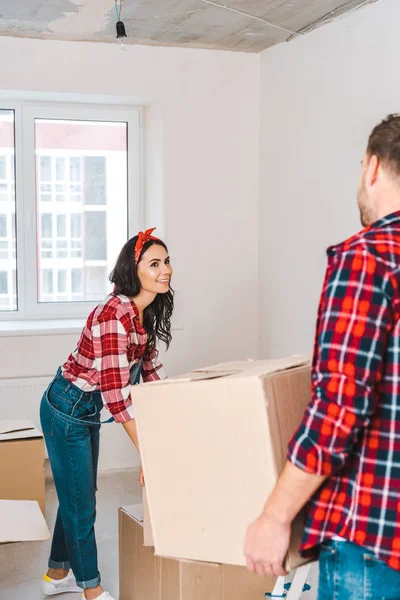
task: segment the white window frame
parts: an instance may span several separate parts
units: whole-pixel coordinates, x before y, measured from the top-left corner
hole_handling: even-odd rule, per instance
[[[128,237],[132,236],[144,226],[144,181],[142,160],[143,154],[143,121],[142,108],[134,106],[124,106],[89,104],[16,101],[7,101],[3,98],[0,102],[0,109],[14,110],[15,118],[15,145],[17,264],[17,299],[18,309],[14,311],[0,311],[0,321],[19,321],[37,319],[73,319],[86,317],[99,301],[89,301],[38,303],[37,227],[36,194],[35,119],[54,119],[59,120],[121,122],[127,123],[127,138],[128,160],[127,166],[128,184]]]

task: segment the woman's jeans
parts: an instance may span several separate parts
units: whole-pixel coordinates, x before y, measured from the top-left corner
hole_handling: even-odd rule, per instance
[[[100,414],[103,404],[100,392],[84,392],[66,380],[59,369],[56,376],[43,396],[40,411],[41,424],[48,452],[58,497],[59,504],[48,567],[53,568],[72,569],[79,587],[84,588],[97,587],[100,583],[100,574],[98,570],[97,551],[94,527],[96,516],[96,498],[100,427]]]
[[[320,571],[319,582],[318,600],[400,600],[400,571],[396,571],[374,556],[372,552],[355,544],[344,541],[329,541],[321,546],[319,562]]]

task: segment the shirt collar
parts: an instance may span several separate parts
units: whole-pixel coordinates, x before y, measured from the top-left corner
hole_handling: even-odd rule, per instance
[[[370,231],[374,231],[380,229],[384,229],[394,224],[400,223],[400,211],[397,211],[386,216],[378,220],[371,225],[365,228],[344,242],[330,247],[327,250],[328,256],[332,256],[345,250],[347,250],[351,247],[353,243],[361,239],[363,235]]]
[[[400,223],[400,211],[396,211],[396,212],[390,214],[384,217],[372,224],[369,228],[370,229],[374,229],[381,228],[392,225],[394,223]]]
[[[139,319],[140,317],[139,311],[134,301],[131,298],[129,299],[134,313],[134,318]]]

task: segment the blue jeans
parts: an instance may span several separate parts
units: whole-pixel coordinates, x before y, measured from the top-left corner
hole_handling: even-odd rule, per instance
[[[371,552],[362,547],[352,543],[343,541],[328,541],[321,546],[319,562],[320,571],[319,580],[318,600],[400,600],[400,571],[396,571],[380,560]]]
[[[84,392],[66,380],[59,370],[43,396],[40,409],[41,426],[46,443],[59,502],[59,506],[54,530],[50,557],[48,567],[54,568],[72,569],[78,584],[82,589],[94,587],[100,584],[100,574],[98,570],[97,551],[94,527],[96,516],[96,499],[100,428],[100,414],[103,404],[100,392]]]

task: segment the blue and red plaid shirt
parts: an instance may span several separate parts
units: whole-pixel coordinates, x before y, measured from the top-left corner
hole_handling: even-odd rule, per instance
[[[300,426],[289,444],[289,461],[307,472],[328,476],[325,482],[312,499],[308,508],[302,550],[314,554],[321,542],[337,535],[368,549],[394,569],[400,570],[400,211],[382,219],[345,242],[328,250],[328,265],[319,308],[313,363],[312,383],[313,395]]]

